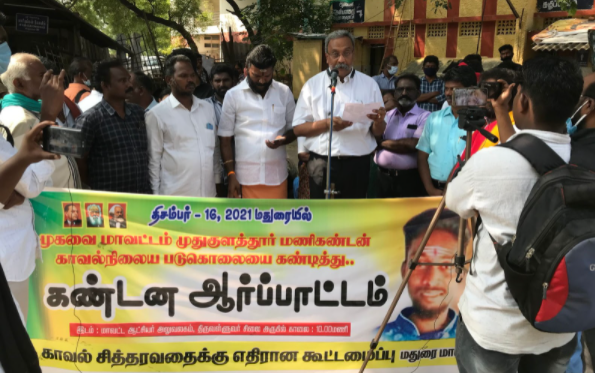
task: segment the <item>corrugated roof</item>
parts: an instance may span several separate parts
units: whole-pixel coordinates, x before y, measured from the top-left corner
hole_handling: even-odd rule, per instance
[[[589,50],[589,43],[542,43],[540,44],[536,44],[531,48],[536,51],[572,51],[585,50]]]

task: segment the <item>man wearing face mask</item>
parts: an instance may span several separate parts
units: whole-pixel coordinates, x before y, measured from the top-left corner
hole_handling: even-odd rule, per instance
[[[228,198],[254,198],[287,199],[287,163],[285,146],[296,139],[291,124],[295,108],[293,95],[289,87],[274,80],[273,76],[276,59],[271,48],[265,44],[255,47],[249,54],[246,61],[246,79],[238,85],[227,92],[223,104],[218,133],[221,143],[221,154],[229,182]]]
[[[381,90],[391,90],[395,88],[395,83],[397,79],[395,76],[398,70],[398,60],[396,56],[392,55],[384,58],[382,63],[381,72],[379,75],[372,77],[376,82]]]
[[[77,104],[89,96],[91,92],[91,81],[93,68],[90,60],[83,57],[76,57],[68,68],[68,75],[71,77],[72,81],[64,92],[65,96]]]
[[[514,55],[514,50],[511,44],[505,44],[507,45],[502,45],[499,49],[500,56],[503,63],[497,66],[497,68],[506,68],[511,69],[515,71],[522,71],[522,65],[512,62]]]
[[[377,194],[379,198],[421,197],[427,194],[418,172],[417,165],[417,151],[416,146],[421,135],[427,118],[431,113],[418,107],[416,101],[420,94],[420,79],[411,73],[400,76],[396,84],[395,95],[396,108],[386,114],[386,129],[379,143],[379,149],[376,153],[375,161],[379,168],[378,177],[378,187]]]
[[[421,94],[417,101],[420,108],[427,111],[432,112],[440,110],[445,100],[444,92],[445,90],[443,80],[437,77],[437,74],[439,66],[439,61],[436,56],[430,55],[425,58],[422,65],[423,67],[424,75],[421,79]]]
[[[293,123],[295,135],[305,137],[304,148],[310,152],[310,157],[308,162],[310,199],[325,199],[328,146],[329,141],[331,94],[329,87],[331,83],[331,72],[335,67],[338,71],[338,79],[336,89],[331,150],[331,183],[335,183],[335,191],[340,192],[334,198],[366,198],[369,183],[370,165],[370,155],[377,148],[376,138],[383,135],[386,125],[384,119],[386,112],[383,106],[381,91],[373,79],[353,68],[353,61],[355,46],[355,37],[345,30],[338,30],[329,34],[325,40],[326,60],[330,68],[318,74],[306,82],[300,94]],[[347,103],[378,104],[378,109],[367,115],[368,120],[360,123],[352,123],[340,118]]]

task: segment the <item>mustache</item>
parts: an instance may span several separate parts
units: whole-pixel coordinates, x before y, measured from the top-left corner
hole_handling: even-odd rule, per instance
[[[352,67],[344,63],[339,63],[332,68],[334,69],[349,69]]]

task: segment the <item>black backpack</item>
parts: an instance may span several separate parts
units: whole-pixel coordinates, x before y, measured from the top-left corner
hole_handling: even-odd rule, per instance
[[[503,269],[508,287],[525,318],[537,329],[544,332],[563,333],[583,331],[595,327],[595,173],[585,168],[565,163],[549,146],[534,136],[523,134],[500,146],[514,150],[524,157],[540,175],[523,208],[518,224],[516,233],[511,242],[504,245],[495,244],[499,262]]]

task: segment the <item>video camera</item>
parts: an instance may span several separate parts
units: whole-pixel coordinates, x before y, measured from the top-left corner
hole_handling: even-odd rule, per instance
[[[455,89],[453,93],[453,106],[458,107],[459,120],[458,125],[460,129],[471,132],[478,131],[490,141],[494,143],[498,142],[498,138],[482,128],[486,125],[486,117],[488,113],[486,106],[490,93],[487,88],[470,87],[468,88]],[[500,91],[501,94],[501,86]]]

